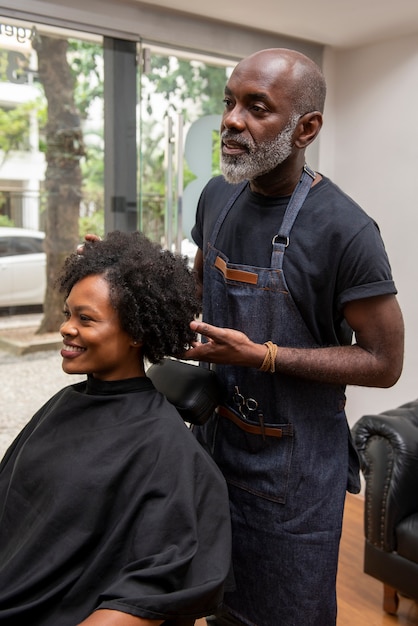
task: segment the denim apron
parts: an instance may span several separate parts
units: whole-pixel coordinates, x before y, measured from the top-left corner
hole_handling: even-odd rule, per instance
[[[227,387],[227,400],[204,426],[194,428],[197,437],[209,451],[222,471],[229,486],[233,532],[233,562],[236,590],[225,595],[225,608],[245,624],[260,626],[333,626],[336,619],[335,581],[344,502],[349,470],[349,431],[344,409],[346,396],[342,387],[317,383],[290,376],[262,372],[253,368],[217,365],[215,369]],[[283,271],[283,258],[291,239],[292,226],[316,175],[305,165],[304,173],[289,202],[281,227],[272,242],[271,267],[265,268],[234,264],[216,247],[216,239],[228,212],[245,185],[241,186],[220,213],[204,254],[203,320],[213,325],[243,330],[254,342],[261,343],[270,340],[278,345],[305,348],[318,347],[302,318],[289,292]]]

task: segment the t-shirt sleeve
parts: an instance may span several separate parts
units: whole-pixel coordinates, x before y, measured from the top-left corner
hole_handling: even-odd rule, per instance
[[[396,287],[393,280],[391,268],[382,238],[378,227],[374,221],[370,220],[356,235],[349,243],[342,258],[341,265],[338,272],[338,283],[340,287],[336,306],[341,310],[347,302],[370,297],[397,293]]]

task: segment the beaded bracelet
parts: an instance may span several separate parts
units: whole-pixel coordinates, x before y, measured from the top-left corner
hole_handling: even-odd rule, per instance
[[[278,346],[272,342],[268,341],[263,344],[267,347],[267,352],[264,359],[262,364],[259,370],[265,372],[269,372],[274,373],[276,364],[276,358],[278,350]]]

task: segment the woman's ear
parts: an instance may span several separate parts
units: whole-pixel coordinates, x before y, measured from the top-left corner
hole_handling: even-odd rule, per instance
[[[311,143],[312,143],[319,133],[321,129],[323,121],[323,115],[318,111],[313,111],[302,116],[299,120],[298,125],[295,131],[294,140],[294,144],[297,148],[304,149]]]

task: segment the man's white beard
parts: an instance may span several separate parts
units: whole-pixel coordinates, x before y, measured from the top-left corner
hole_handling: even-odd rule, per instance
[[[293,114],[290,119],[288,124],[275,139],[258,144],[255,144],[252,140],[244,139],[239,135],[227,130],[222,133],[222,139],[226,141],[228,139],[240,144],[247,148],[248,152],[237,155],[226,155],[221,152],[221,170],[227,182],[234,184],[240,183],[245,180],[252,180],[271,171],[291,154],[292,148],[292,136],[300,117],[298,114]]]

